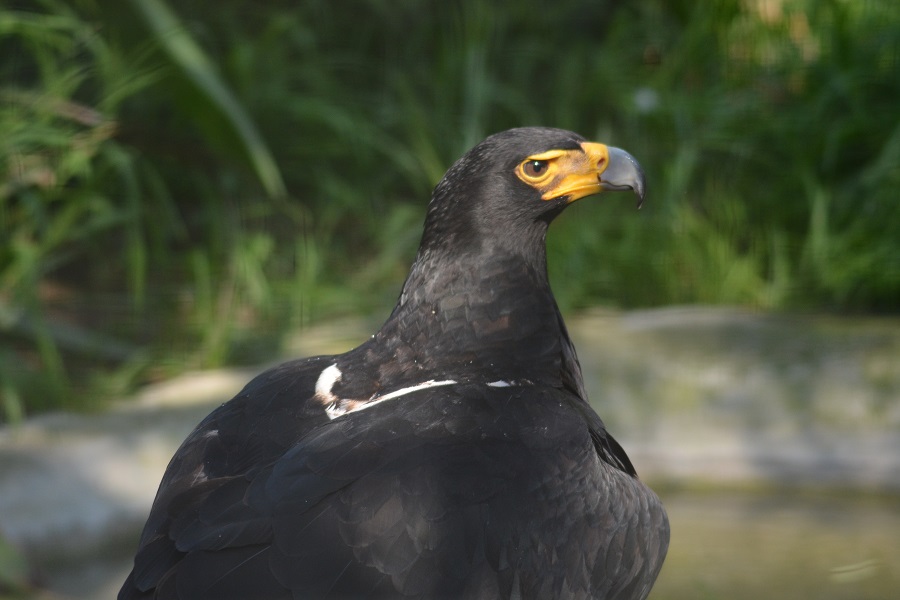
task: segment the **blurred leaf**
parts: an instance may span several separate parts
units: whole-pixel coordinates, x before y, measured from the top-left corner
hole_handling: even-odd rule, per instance
[[[157,41],[211,104],[221,110],[243,143],[245,152],[262,184],[271,198],[283,198],[287,192],[276,162],[252,120],[217,73],[214,65],[201,48],[191,37],[175,15],[162,0],[131,0],[156,35]]]

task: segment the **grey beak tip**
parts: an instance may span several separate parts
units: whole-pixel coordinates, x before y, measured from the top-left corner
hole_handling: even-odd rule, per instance
[[[601,176],[601,181],[604,188],[611,191],[620,190],[632,190],[638,198],[637,205],[638,210],[643,204],[646,193],[646,188],[644,172],[637,160],[629,153],[619,148],[608,146],[610,163],[607,169]]]

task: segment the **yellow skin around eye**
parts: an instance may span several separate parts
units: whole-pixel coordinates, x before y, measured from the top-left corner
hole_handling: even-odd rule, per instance
[[[608,148],[602,144],[583,142],[580,149],[566,150],[554,150],[530,156],[520,164],[515,173],[519,178],[539,191],[543,200],[551,200],[565,196],[569,202],[601,192],[600,176],[607,167],[609,160]],[[536,176],[529,175],[525,168],[534,161],[546,162],[546,168]]]
[[[559,167],[558,160],[561,156],[565,155],[567,151],[559,150],[554,150],[530,156],[520,164],[517,170],[517,176],[530,185],[537,188],[543,183],[553,178]],[[530,175],[527,169],[529,165],[536,161],[545,163],[545,169],[536,175]]]

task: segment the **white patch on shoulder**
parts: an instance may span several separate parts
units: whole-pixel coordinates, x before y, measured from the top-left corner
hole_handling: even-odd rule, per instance
[[[380,403],[386,401],[414,392],[424,389],[441,386],[456,384],[456,380],[441,380],[443,381],[428,380],[428,381],[415,385],[399,389],[381,396],[374,397],[365,403],[361,403],[353,409],[358,411]]]
[[[517,380],[498,380],[486,383],[488,387],[496,388],[517,387],[521,387],[534,385],[533,381],[526,379],[521,379]]]
[[[346,408],[342,408],[335,402],[330,404],[326,407],[325,411],[330,420],[332,420],[348,412]]]
[[[399,389],[381,396],[375,396],[366,401],[354,400],[340,399],[331,394],[330,395],[331,400],[326,407],[325,411],[328,417],[332,420],[345,414],[362,410],[371,406],[414,392],[424,389],[441,386],[450,385],[457,383],[455,380],[442,380],[440,381],[430,380],[419,384]]]
[[[457,380],[430,380],[414,385],[406,387],[381,395],[376,395],[366,399],[339,398],[332,390],[335,384],[341,380],[342,373],[335,363],[321,371],[315,385],[315,398],[325,406],[325,414],[332,420],[343,415],[354,412],[421,390],[436,387],[457,384]],[[490,388],[503,388],[533,385],[532,381],[525,379],[519,380],[498,380],[485,383]]]
[[[341,379],[342,373],[335,363],[324,369],[318,378],[315,385],[315,393],[317,398],[324,403],[330,404],[336,402],[338,399],[332,392],[333,385]]]
[[[444,380],[440,381],[430,380],[419,384],[400,389],[381,396],[375,397],[363,406],[360,407],[360,409],[370,405],[388,400],[414,392],[423,389],[434,387],[456,384],[456,380]]]

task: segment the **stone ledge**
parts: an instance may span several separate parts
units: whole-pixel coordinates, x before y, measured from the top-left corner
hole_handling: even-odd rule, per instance
[[[567,320],[581,360],[592,401],[611,431],[629,452],[643,478],[720,483],[770,482],[780,485],[818,485],[900,491],[900,320],[767,315],[732,309],[672,308],[628,313],[593,311]],[[70,562],[132,544],[145,519],[165,467],[181,440],[211,409],[235,394],[258,370],[237,369],[188,374],[144,390],[138,396],[96,415],[51,414],[35,418],[20,426],[0,429],[0,533],[40,565]],[[331,335],[328,327],[318,327],[301,336],[298,355],[341,350],[355,336],[344,328]],[[357,339],[361,342],[368,333],[360,324]]]

